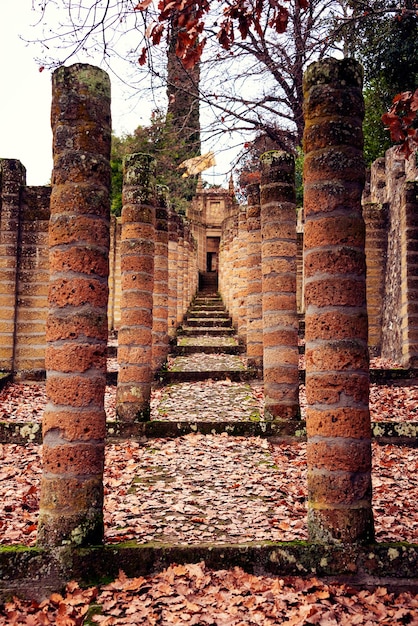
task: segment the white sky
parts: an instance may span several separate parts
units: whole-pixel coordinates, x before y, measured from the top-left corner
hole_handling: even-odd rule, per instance
[[[44,185],[49,183],[52,170],[52,135],[50,125],[51,87],[51,72],[47,69],[40,73],[38,65],[33,59],[42,52],[36,45],[28,45],[20,39],[20,35],[36,38],[38,30],[31,32],[31,26],[36,20],[37,14],[31,10],[33,0],[0,0],[0,158],[15,158],[20,160],[27,169],[27,185]],[[124,88],[111,75],[112,87],[112,119],[114,132],[119,135],[124,132],[132,132],[140,124],[148,124],[153,104],[142,101],[138,107],[139,95],[129,97]],[[209,182],[226,183],[222,176],[215,176],[216,168],[205,173]],[[224,160],[219,170],[228,168]],[[84,61],[92,63],[91,58]]]
[[[19,0],[19,10],[16,2],[11,3],[7,0],[0,0],[0,158],[18,158],[27,169],[27,178],[28,184],[38,185],[47,184],[50,178],[52,167],[51,149],[52,137],[49,118],[51,102],[51,81],[49,72],[40,73],[34,60],[35,50],[27,47],[19,38],[19,33],[31,22],[31,0]]]

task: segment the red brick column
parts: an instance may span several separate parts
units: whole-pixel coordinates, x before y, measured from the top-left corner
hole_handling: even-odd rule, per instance
[[[223,236],[224,236],[224,228],[222,223],[221,231],[221,235],[219,247],[218,270],[218,290],[222,297],[224,304],[226,304],[224,284],[224,278],[225,272],[224,268],[225,262],[225,244]]]
[[[197,249],[196,242],[193,235],[192,230],[188,226],[187,249],[187,289],[186,296],[185,311],[187,311],[194,296],[196,292],[197,259]]]
[[[192,240],[191,241],[192,254],[191,273],[190,285],[191,283],[191,288],[189,304],[195,296],[198,290],[199,282],[198,256],[198,247],[197,242],[191,233]]]
[[[402,189],[401,206],[401,261],[402,265],[401,288],[401,318],[402,336],[401,340],[402,362],[408,367],[418,368],[418,288],[417,283],[418,247],[418,181],[405,181]]]
[[[184,282],[185,260],[185,231],[183,221],[179,215],[178,222],[178,245],[177,274],[177,326],[181,325],[184,313],[183,305],[184,293]]]
[[[153,301],[155,238],[155,180],[154,176],[155,162],[150,155],[139,153],[126,156],[124,162],[124,176],[121,243],[121,285],[122,289],[121,308],[121,319],[118,337],[118,359],[119,367],[116,408],[118,418],[125,422],[148,421],[152,378],[152,325]]]
[[[154,275],[153,310],[152,318],[153,322],[152,331],[153,335],[152,354],[152,368],[153,372],[159,370],[166,360],[169,349],[168,324],[168,188],[164,186],[157,186],[158,205],[156,209],[155,234]]]
[[[232,215],[231,225],[232,227],[231,258],[231,269],[232,273],[231,290],[231,302],[230,313],[234,327],[238,327],[239,312],[238,303],[238,294],[239,272],[239,251],[238,228],[238,211]]]
[[[26,183],[26,170],[19,160],[12,159],[0,159],[0,335],[1,339],[0,354],[0,370],[13,371],[15,366],[15,334],[17,295],[17,277],[18,267],[20,207],[21,192]]]
[[[387,253],[388,219],[387,206],[375,203],[363,203],[363,216],[366,227],[366,238],[365,243],[367,275],[366,287],[367,299],[369,353],[374,356],[380,356],[382,344],[382,330]]]
[[[172,339],[176,336],[177,320],[177,284],[178,262],[178,229],[177,216],[174,210],[170,208],[168,219],[168,232],[169,236],[168,247],[168,333],[170,338]]]
[[[228,311],[230,311],[231,303],[231,284],[232,280],[231,269],[231,217],[229,216],[222,221],[222,230],[220,252],[220,270],[222,270],[218,278],[219,288],[225,306]]]
[[[247,201],[247,218],[248,240],[247,239],[248,265],[247,276],[248,280],[247,297],[247,353],[249,365],[261,371],[263,364],[263,342],[262,307],[262,286],[261,263],[261,236],[259,183],[253,183],[247,187],[248,200]]]
[[[109,78],[102,70],[88,65],[77,64],[70,67],[61,67],[53,73],[52,119],[54,166],[52,184],[50,225],[49,229],[50,265],[49,310],[46,333],[46,389],[49,400],[43,419],[43,469],[38,536],[39,543],[44,546],[97,544],[103,541],[103,477],[105,424],[104,397],[106,373],[109,230],[110,146],[111,131]]]
[[[191,234],[188,225],[185,225],[184,234],[184,254],[183,277],[183,316],[186,314],[190,300],[190,275],[191,253]]]
[[[296,262],[297,252],[296,229],[295,172],[294,157],[286,152],[272,151],[261,156],[261,182],[260,189],[261,223],[263,338],[263,374],[264,380],[265,414],[267,419],[283,418],[288,419],[296,418],[299,412],[298,333],[298,321],[296,299]]]
[[[306,362],[308,495],[308,525],[311,540],[330,542],[367,542],[373,540],[373,523],[371,503],[371,432],[368,402],[369,386],[365,276],[365,231],[361,208],[361,197],[365,176],[362,127],[364,107],[362,95],[362,68],[352,59],[329,59],[309,66],[304,78],[305,145],[305,219],[304,250],[306,329]]]
[[[247,334],[247,248],[247,232],[246,207],[239,207],[238,218],[238,242],[239,246],[238,253],[237,301],[238,311],[238,321],[237,330],[240,341],[246,344]]]

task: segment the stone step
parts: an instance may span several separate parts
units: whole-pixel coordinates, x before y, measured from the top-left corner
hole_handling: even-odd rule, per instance
[[[390,370],[370,369],[370,382],[374,384],[398,384],[407,385],[418,384],[418,369],[394,369]],[[209,351],[200,347],[194,349],[190,352],[181,348],[179,354],[189,354],[195,352],[203,352],[207,354],[215,354],[219,352],[225,352],[224,347],[215,347],[214,351]],[[106,373],[106,381],[108,385],[117,385],[117,371],[111,371]],[[234,345],[233,350],[237,349],[237,351],[227,352],[230,354],[243,354],[245,351],[243,347]],[[305,369],[299,370],[299,382],[305,384]],[[245,380],[257,377],[253,370],[248,370],[251,372]],[[208,378],[213,378],[218,372],[205,372]],[[194,372],[197,376],[196,380],[202,380],[207,377],[199,378],[200,373]],[[156,376],[159,378],[163,375],[159,371]],[[194,380],[192,376],[189,380]],[[177,348],[175,348],[176,352],[177,355]]]
[[[235,334],[235,329],[226,327],[215,327],[217,326],[209,327],[204,327],[200,326],[192,327],[184,326],[179,328],[177,332],[177,336],[185,336],[208,335],[215,335],[226,336]]]
[[[220,303],[208,304],[193,304],[190,308],[190,310],[199,310],[204,311],[219,310],[226,311],[225,307],[223,306],[222,302],[218,302]]]
[[[117,356],[117,345],[108,345],[107,348],[107,354],[108,358],[113,358]]]
[[[247,421],[233,422],[190,421],[156,421],[144,422],[125,423],[118,421],[107,421],[107,440],[118,439],[171,438],[179,437],[193,433],[207,434],[226,433],[231,436],[253,436],[279,438],[289,437],[306,438],[306,423],[302,420]],[[390,422],[372,422],[372,438],[379,442],[413,446],[418,436],[418,422]],[[29,443],[42,444],[42,428],[40,422],[0,422],[0,444],[12,444],[25,445]]]
[[[216,354],[220,353],[227,354],[236,355],[245,353],[245,347],[240,345],[234,345],[226,346],[221,344],[217,345],[208,345],[196,344],[194,345],[178,345],[173,348],[172,353],[174,355],[187,355],[192,354],[196,352],[208,354]]]
[[[191,301],[190,306],[218,306],[224,308],[224,304],[221,298],[218,297],[214,298],[216,297],[212,298],[195,298],[195,299]]]
[[[204,310],[200,309],[193,309],[189,310],[186,316],[186,319],[190,317],[195,318],[222,318],[229,317],[227,312],[223,309],[216,309]]]
[[[201,326],[204,327],[212,327],[216,326],[223,327],[232,327],[231,324],[232,324],[231,319],[226,317],[212,318],[195,318],[187,317],[185,323],[190,327],[197,327]]]

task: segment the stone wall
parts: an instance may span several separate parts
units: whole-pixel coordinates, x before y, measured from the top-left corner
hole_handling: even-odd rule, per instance
[[[45,322],[47,313],[48,275],[48,234],[50,187],[26,187],[26,171],[19,161],[11,159],[1,159],[0,164],[0,340],[0,370],[9,372],[14,371],[23,377],[36,378],[43,375],[45,367]]]
[[[417,213],[418,171],[413,157],[407,162],[392,148],[372,165],[369,184],[363,195],[363,213],[366,224],[367,289],[369,326],[369,343],[372,353],[398,362],[407,367],[416,367],[418,363],[418,319],[416,274],[418,267],[417,251],[418,247]]]

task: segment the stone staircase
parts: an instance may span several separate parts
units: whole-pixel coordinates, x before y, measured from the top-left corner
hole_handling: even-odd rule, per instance
[[[245,346],[241,344],[220,296],[215,292],[199,292],[193,301],[182,325],[178,330],[175,344],[168,360],[168,367],[157,374],[160,383],[167,384],[177,382],[196,382],[209,379],[216,380],[228,380],[236,382],[248,381],[256,378],[257,373],[255,369],[247,367],[245,355]]]
[[[218,294],[203,294],[196,297],[188,311],[183,324],[177,334],[177,344],[174,351],[176,355],[183,355],[198,352],[209,354],[215,354],[221,352],[225,354],[240,354],[244,352],[244,347],[239,345],[230,317],[225,309],[221,299]]]

